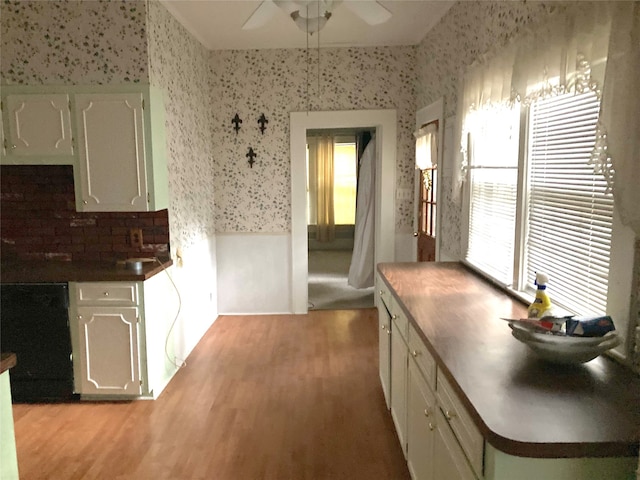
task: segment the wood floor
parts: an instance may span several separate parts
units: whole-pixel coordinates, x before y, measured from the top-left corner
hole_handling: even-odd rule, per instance
[[[210,480],[295,479],[407,479],[409,475],[379,383],[377,352],[377,318],[375,309],[335,311],[317,311],[304,315],[250,316],[222,316],[213,325],[158,400],[117,403],[96,403],[33,405],[13,405],[19,466],[22,480],[39,479],[205,479]]]

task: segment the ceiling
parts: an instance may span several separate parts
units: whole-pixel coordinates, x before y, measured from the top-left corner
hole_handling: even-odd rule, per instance
[[[244,49],[303,48],[307,45],[307,37],[284,11],[276,8],[274,16],[264,25],[253,30],[241,30],[244,23],[262,2],[251,0],[160,0],[174,17],[197,39],[209,50]],[[453,4],[453,0],[436,1],[422,0],[384,0],[379,2],[392,12],[391,20],[376,26],[370,26],[343,5],[337,5],[325,27],[319,33],[320,46],[330,47],[415,45],[421,41],[427,33],[439,20]],[[318,33],[308,37],[311,45],[316,47],[318,40]],[[366,3],[374,0],[345,0],[343,1]]]

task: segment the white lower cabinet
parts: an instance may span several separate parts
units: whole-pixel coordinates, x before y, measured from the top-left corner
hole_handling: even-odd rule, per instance
[[[411,358],[408,369],[408,400],[407,445],[407,462],[411,477],[415,480],[434,480],[441,477],[435,477],[433,467],[435,431],[436,425],[435,415],[436,409],[436,401],[434,393],[427,385],[419,370],[415,361]]]
[[[77,314],[79,345],[79,356],[73,360],[80,361],[80,378],[76,379],[76,388],[81,394],[132,395],[140,395],[142,391],[142,382],[140,376],[139,333],[140,318],[138,307],[110,307],[87,306],[77,308]]]
[[[391,349],[391,414],[402,449],[403,453],[406,458],[407,450],[406,430],[407,420],[407,383],[408,353],[407,346],[396,321],[398,319],[392,319]]]
[[[141,397],[156,398],[177,371],[177,362],[170,357],[172,343],[168,337],[177,311],[177,297],[168,279],[162,272],[143,282],[70,282],[70,323],[72,343],[75,391],[84,399],[111,399]]]
[[[468,463],[464,453],[457,439],[449,426],[445,417],[439,408],[437,409],[435,420],[435,436],[433,462],[434,479],[443,480],[478,480]]]
[[[390,408],[390,398],[391,358],[391,318],[389,313],[383,304],[378,310],[379,324],[379,373],[384,396],[387,408]]]

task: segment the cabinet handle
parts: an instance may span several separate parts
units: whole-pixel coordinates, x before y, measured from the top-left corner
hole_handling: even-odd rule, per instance
[[[448,410],[447,409],[444,413],[445,417],[447,420],[452,420],[455,416],[456,418],[456,413]]]
[[[414,350],[411,353],[411,355],[415,358],[421,354],[421,352]]]
[[[13,144],[12,144],[10,148],[12,149],[12,150],[17,148],[17,145]]]
[[[429,430],[432,431],[435,429],[435,425],[433,423],[429,422],[428,425]]]

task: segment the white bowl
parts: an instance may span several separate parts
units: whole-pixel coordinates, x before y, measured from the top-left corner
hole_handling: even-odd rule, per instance
[[[554,363],[567,364],[585,363],[595,358],[604,352],[621,344],[621,339],[614,330],[601,337],[586,337],[564,336],[536,332],[521,324],[511,322],[509,325],[512,330],[512,335],[518,340],[524,343],[543,359]]]

